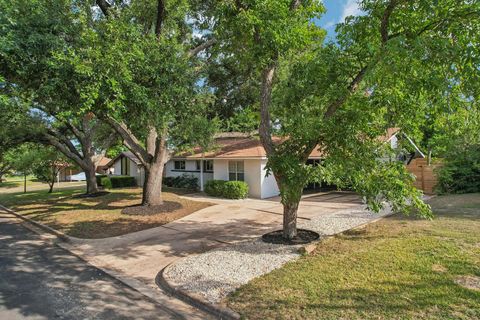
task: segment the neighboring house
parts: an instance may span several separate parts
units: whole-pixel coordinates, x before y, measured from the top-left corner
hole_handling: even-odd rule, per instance
[[[81,181],[86,179],[84,174],[82,170],[75,165],[70,163],[64,162],[59,162],[58,166],[61,166],[61,170],[59,171],[58,178],[59,181]],[[103,174],[107,173],[108,167],[109,162],[110,163],[111,159],[106,157],[102,157],[98,164],[96,173]]]
[[[185,175],[194,176],[198,178],[200,190],[208,180],[234,180],[245,181],[249,186],[249,197],[262,199],[279,196],[279,190],[273,175],[267,176],[266,164],[267,160],[265,151],[258,137],[237,133],[230,133],[217,135],[215,151],[205,152],[198,148],[189,153],[177,154],[167,163],[164,172],[165,177],[173,177]],[[136,177],[138,185],[142,186],[144,182],[144,171],[140,162],[131,152],[124,152],[109,163],[110,173],[116,175],[128,175]],[[391,129],[380,140],[390,144],[393,149],[397,148],[401,132],[397,129]],[[314,164],[319,163],[322,158],[320,151],[314,150],[309,157],[308,163]],[[328,186],[316,184],[314,188],[323,188]],[[409,138],[415,149],[422,154]],[[404,156],[400,154],[396,158],[403,158]]]
[[[109,164],[111,160],[111,159],[106,157],[102,157],[102,158],[97,165],[97,169],[96,172],[100,174],[107,174],[108,172]]]
[[[108,174],[120,176],[121,175],[128,176],[132,176],[136,179],[138,186],[143,186],[145,177],[145,172],[143,166],[137,157],[130,151],[126,151],[121,153],[107,164],[106,169]]]
[[[395,160],[403,162],[407,165],[410,164],[413,159],[420,158],[425,158],[424,154],[409,136],[398,128],[389,128],[384,136],[380,136],[379,140],[385,143],[388,143],[395,152],[395,158],[393,159],[389,157],[384,158],[384,160]],[[406,143],[412,148],[413,152],[406,151],[405,149],[401,148],[401,144],[406,144],[402,142],[406,139]]]

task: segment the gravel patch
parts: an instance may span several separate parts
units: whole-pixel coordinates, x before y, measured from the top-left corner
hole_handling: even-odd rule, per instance
[[[268,244],[259,239],[252,241],[244,242],[220,248],[198,255],[185,258],[167,268],[163,275],[170,284],[188,293],[201,297],[211,303],[218,303],[233,291],[255,278],[268,273],[282,266],[286,263],[300,257],[298,250],[302,245],[288,245]],[[365,206],[360,206],[356,208],[343,210],[307,221],[300,221],[298,227],[315,231],[324,236],[336,234],[364,224],[389,214],[390,208],[385,209],[378,215],[365,210]]]
[[[308,221],[303,221],[299,222],[298,227],[315,231],[321,235],[328,236],[336,234],[368,223],[374,220],[385,216],[391,213],[390,207],[386,208],[379,213],[374,213],[367,210],[366,206],[362,205],[357,208],[341,210],[324,216],[315,217]]]

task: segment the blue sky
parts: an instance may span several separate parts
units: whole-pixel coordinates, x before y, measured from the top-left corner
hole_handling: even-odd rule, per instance
[[[359,15],[361,11],[359,9],[358,5],[357,0],[323,0],[324,5],[327,10],[326,14],[317,22],[317,24],[327,30],[329,38],[335,38],[335,25],[338,23],[343,21],[347,16],[354,15],[354,16]]]

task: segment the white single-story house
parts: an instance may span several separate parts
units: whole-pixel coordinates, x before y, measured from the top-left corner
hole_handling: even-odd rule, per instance
[[[190,152],[176,155],[165,165],[164,176],[171,177],[186,175],[197,177],[201,191],[206,182],[213,179],[230,181],[235,180],[245,181],[249,186],[249,196],[253,198],[265,199],[279,195],[279,190],[273,175],[267,175],[266,167],[267,159],[265,151],[258,137],[253,137],[245,134],[235,133],[228,133],[217,136],[216,141],[217,146],[214,151],[204,152],[199,148]],[[140,161],[130,152],[123,152],[109,163],[110,174],[117,175],[129,175],[135,177],[139,186],[144,184],[144,172]],[[381,140],[390,144],[392,148],[397,149],[399,130],[391,128]],[[309,163],[318,163],[323,156],[317,149],[310,154]],[[419,152],[418,148],[414,145]]]

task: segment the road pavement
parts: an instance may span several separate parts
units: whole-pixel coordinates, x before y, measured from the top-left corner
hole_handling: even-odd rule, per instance
[[[25,228],[9,214],[0,211],[0,319],[5,320],[28,319],[155,319],[181,319],[185,317],[160,304],[156,303],[99,270],[87,264],[70,253],[42,239],[36,234]]]

